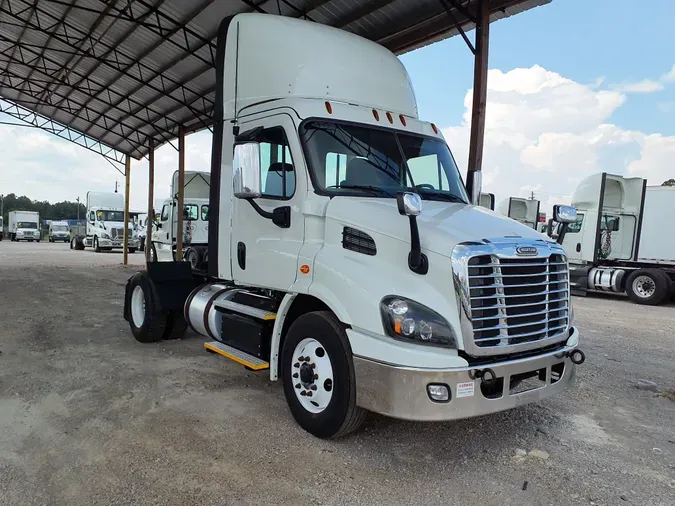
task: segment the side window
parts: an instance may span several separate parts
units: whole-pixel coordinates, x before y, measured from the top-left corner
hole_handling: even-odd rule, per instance
[[[261,174],[262,196],[267,198],[288,199],[293,196],[295,189],[295,171],[286,135],[281,127],[277,127],[265,130],[258,135],[256,139],[260,144],[261,158]]]
[[[90,215],[89,220],[92,222],[94,222],[96,218],[95,216],[95,212],[92,210],[91,212],[90,210]]]
[[[568,234],[573,233],[579,233],[582,227],[584,216],[583,214],[577,214],[577,219],[574,223],[570,223],[568,226],[567,232]]]
[[[165,204],[162,208],[161,215],[161,221],[163,222],[168,220],[169,218],[169,206]]]
[[[184,219],[190,221],[194,221],[198,220],[199,214],[198,209],[200,208],[196,205],[192,204],[189,204],[184,206]]]
[[[436,154],[431,154],[408,159],[408,164],[411,175],[416,185],[429,185],[437,190],[449,190],[449,185],[446,173]],[[408,181],[408,185],[412,184]]]
[[[201,208],[201,217],[202,221],[208,221],[208,219],[209,205],[202,205]]]

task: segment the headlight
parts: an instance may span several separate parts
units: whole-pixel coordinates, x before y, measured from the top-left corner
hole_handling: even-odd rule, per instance
[[[100,232],[101,238],[106,239],[110,239],[110,238],[109,234],[105,232],[101,232],[101,234]]]
[[[432,310],[418,303],[401,297],[390,296],[384,298],[380,305],[384,328],[388,335],[394,338],[415,342],[421,344],[426,344],[456,348],[455,334],[444,318]]]

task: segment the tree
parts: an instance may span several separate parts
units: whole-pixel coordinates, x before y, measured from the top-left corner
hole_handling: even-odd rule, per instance
[[[52,204],[47,201],[33,201],[26,196],[17,197],[13,192],[4,196],[3,208],[4,216],[4,222],[8,224],[8,215],[10,211],[20,210],[29,211],[36,211],[40,213],[40,220],[73,220],[77,218],[78,212],[78,202],[65,201]],[[79,204],[80,208],[80,217],[84,217],[86,213],[86,209],[84,204]]]
[[[662,186],[666,186],[675,187],[675,179],[671,178],[663,183]]]

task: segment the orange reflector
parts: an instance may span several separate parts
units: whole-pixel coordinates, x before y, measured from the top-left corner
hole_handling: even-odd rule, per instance
[[[307,265],[305,264],[300,267],[300,272],[303,274],[308,274],[310,270],[310,267]]]
[[[379,114],[377,110],[373,109],[372,112],[374,117],[376,121],[379,121]]]
[[[405,117],[401,114],[399,117],[399,118],[401,122],[404,127],[407,126]]]
[[[431,123],[432,128],[434,132],[434,133],[438,134],[438,129],[434,123]]]
[[[387,112],[386,115],[389,122],[393,124],[393,117],[391,113],[389,112]]]
[[[326,109],[329,114],[331,114],[333,113],[332,109],[332,105],[327,101],[326,100],[325,105]]]
[[[401,334],[401,321],[399,320],[395,320],[394,323],[394,330],[397,334]]]

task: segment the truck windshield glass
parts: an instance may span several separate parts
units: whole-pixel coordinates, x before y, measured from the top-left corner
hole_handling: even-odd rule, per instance
[[[21,221],[17,223],[17,228],[26,229],[37,229],[37,223],[35,222],[29,222]]]
[[[62,231],[68,231],[68,227],[65,225],[52,225],[52,230],[55,231],[59,232]]]
[[[453,158],[446,144],[436,139],[376,128],[323,121],[313,121],[304,125],[301,134],[314,180],[320,190],[332,194],[392,197],[401,191],[415,191],[425,200],[468,202],[465,188]]]
[[[123,222],[124,220],[124,211],[98,211],[96,213],[98,221],[102,221]]]

